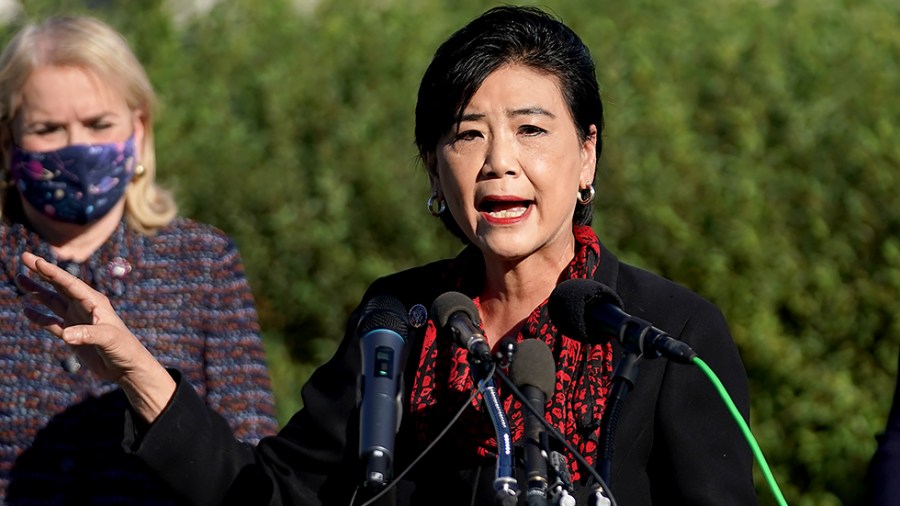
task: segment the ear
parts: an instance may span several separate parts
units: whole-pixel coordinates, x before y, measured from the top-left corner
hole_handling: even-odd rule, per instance
[[[580,177],[580,181],[590,183],[594,181],[594,175],[597,163],[596,152],[597,134],[597,129],[595,125],[590,125],[588,136],[582,144],[581,148],[582,160],[582,164]]]
[[[433,193],[440,193],[440,179],[438,174],[436,156],[434,152],[424,152],[422,156],[423,163],[425,164],[431,187]]]

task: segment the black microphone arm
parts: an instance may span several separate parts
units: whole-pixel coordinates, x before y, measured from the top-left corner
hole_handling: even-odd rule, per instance
[[[611,471],[615,436],[618,420],[626,397],[635,384],[640,362],[644,358],[654,359],[662,356],[680,363],[689,363],[697,355],[687,344],[670,336],[645,320],[630,315],[622,310],[622,300],[612,289],[594,279],[571,279],[561,282],[551,293],[548,305],[551,320],[567,336],[588,343],[602,344],[616,338],[622,345],[625,351],[613,374],[612,384],[601,422],[601,434],[598,451],[597,470],[607,485],[611,485]]]
[[[368,302],[358,324],[357,333],[360,337],[360,346],[362,363],[359,456],[365,467],[364,483],[371,491],[385,487],[393,478],[394,443],[400,420],[402,387],[402,374],[406,360],[406,345],[408,326],[405,306],[393,296],[378,295]]]
[[[462,293],[451,291],[439,296],[433,303],[431,309],[431,317],[437,326],[439,332],[449,333],[458,345],[469,351],[470,370],[482,397],[483,404],[490,417],[496,433],[497,447],[497,459],[496,474],[494,482],[495,500],[498,505],[514,505],[519,492],[518,484],[515,475],[510,428],[499,398],[493,379],[494,373],[497,369],[493,361],[489,347],[480,329],[480,317],[472,299]]]
[[[617,506],[617,503],[606,481],[597,471],[559,431],[536,411],[525,395],[508,376],[498,369],[494,376],[499,378],[514,397],[520,400],[525,408],[533,414],[536,420],[540,422],[547,434],[563,445],[585,471],[593,477],[595,481],[592,506]],[[568,493],[572,491],[572,485],[568,470],[566,458],[554,450],[550,455],[550,462],[557,476],[560,486],[564,486],[565,490],[551,490],[551,498],[557,506],[574,506],[574,498]]]
[[[589,279],[571,279],[561,282],[550,295],[548,306],[551,319],[557,327],[570,337],[584,342],[601,344],[615,338],[628,350],[650,359],[662,356],[680,363],[690,363],[697,354],[684,342],[673,338],[647,321],[630,315],[622,310],[622,301],[614,291],[600,282]]]

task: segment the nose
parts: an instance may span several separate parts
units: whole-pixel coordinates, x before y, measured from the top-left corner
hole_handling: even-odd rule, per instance
[[[84,144],[92,144],[92,139],[87,129],[79,125],[70,125],[67,129],[67,145]]]
[[[494,136],[490,139],[482,171],[483,175],[489,177],[515,176],[519,174],[520,170],[518,159],[514,143],[502,136]]]

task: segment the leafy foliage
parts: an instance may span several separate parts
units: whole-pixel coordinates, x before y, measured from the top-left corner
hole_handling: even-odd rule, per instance
[[[551,8],[582,36],[595,55],[607,113],[595,225],[603,242],[627,260],[682,283],[716,302],[728,317],[751,379],[752,427],[791,505],[854,504],[862,501],[862,477],[888,409],[896,375],[900,328],[895,309],[900,283],[900,203],[897,190],[900,159],[900,69],[900,6],[885,0],[801,0],[794,2],[752,0],[595,2],[559,0]],[[238,240],[257,297],[283,421],[299,406],[298,388],[314,367],[329,356],[363,290],[376,276],[455,253],[460,245],[424,210],[429,188],[411,140],[417,83],[436,47],[446,36],[490,5],[477,1],[348,1],[305,4],[283,0],[221,2],[208,13],[176,26],[163,2],[68,1],[63,10],[90,10],[127,33],[161,94],[156,134],[161,178],[176,190],[184,214],[219,226]],[[30,16],[60,11],[60,2],[29,1]],[[758,478],[762,503],[775,502]]]

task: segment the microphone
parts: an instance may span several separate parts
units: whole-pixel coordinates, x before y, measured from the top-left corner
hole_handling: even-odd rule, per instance
[[[477,310],[471,298],[459,292],[450,291],[441,295],[434,300],[431,309],[432,320],[436,323],[439,329],[449,332],[460,347],[467,349],[477,362],[492,362],[491,350],[480,329],[480,318]]]
[[[549,348],[544,342],[536,339],[526,339],[519,344],[515,357],[510,366],[509,375],[513,382],[525,395],[524,402],[528,402],[543,419],[546,401],[554,394],[556,384],[555,369],[555,361]],[[525,409],[524,414],[524,441],[526,476],[528,487],[526,491],[527,505],[532,506],[547,506],[548,502],[547,454],[544,449],[545,435],[543,426],[531,410]]]
[[[497,504],[515,504],[518,493],[518,485],[515,477],[511,437],[509,425],[492,378],[496,367],[491,356],[490,348],[479,328],[480,319],[473,300],[462,293],[450,291],[443,294],[436,298],[432,305],[431,316],[439,332],[449,332],[459,346],[469,350],[470,371],[482,396],[482,401],[495,429],[497,445],[497,462],[494,482],[495,500]]]
[[[365,484],[372,488],[384,487],[393,477],[393,459],[394,443],[401,413],[402,376],[403,366],[406,360],[406,347],[408,324],[405,307],[398,299],[387,295],[378,295],[371,299],[365,307],[357,327],[362,357],[362,397],[360,411],[360,437],[359,456],[365,467]]]
[[[687,344],[668,335],[645,320],[630,315],[621,309],[622,301],[612,289],[597,281],[588,279],[569,279],[561,283],[554,289],[549,298],[548,308],[551,319],[565,335],[589,343],[601,344],[606,342],[611,338],[615,338],[626,348],[649,358],[665,357],[677,362],[688,363],[697,355]]]

